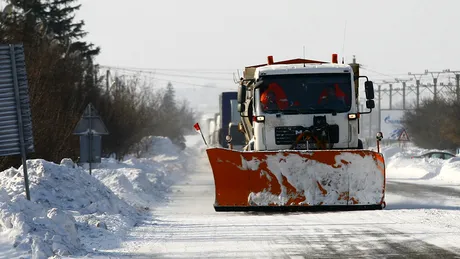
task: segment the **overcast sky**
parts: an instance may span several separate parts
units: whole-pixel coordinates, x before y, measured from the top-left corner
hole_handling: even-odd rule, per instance
[[[375,80],[407,77],[408,72],[420,73],[427,69],[436,71],[445,69],[460,70],[460,54],[459,27],[460,1],[456,0],[353,1],[325,1],[301,0],[297,1],[247,0],[220,1],[204,0],[184,1],[172,0],[165,1],[149,0],[80,0],[82,7],[76,18],[85,20],[88,40],[101,47],[103,51],[96,61],[103,65],[122,67],[173,69],[178,71],[157,70],[157,85],[162,86],[170,79],[178,89],[179,96],[187,96],[195,106],[199,102],[216,104],[218,91],[196,85],[210,85],[224,89],[235,89],[231,73],[246,66],[266,62],[266,55],[273,55],[275,60],[303,57],[303,49],[305,45],[307,58],[329,61],[332,53],[338,53],[340,57],[345,56],[346,62],[350,62],[353,55],[368,69],[367,74]],[[195,70],[206,70],[209,72],[197,74]],[[214,77],[219,80],[209,80]]]

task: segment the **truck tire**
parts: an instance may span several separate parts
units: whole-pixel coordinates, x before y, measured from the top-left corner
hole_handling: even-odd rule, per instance
[[[363,148],[363,143],[361,139],[358,139],[358,149],[363,149],[364,147]]]

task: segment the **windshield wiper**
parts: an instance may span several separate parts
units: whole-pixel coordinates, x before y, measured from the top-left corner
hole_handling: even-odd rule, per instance
[[[328,108],[320,108],[308,107],[306,108],[295,109],[281,110],[266,110],[263,112],[273,114],[277,113],[286,114],[302,114],[321,113],[331,113],[335,116],[338,112],[342,112],[334,109]]]
[[[316,111],[316,109],[312,107],[308,107],[306,108],[301,108],[296,110],[300,113],[310,113]]]
[[[273,113],[290,114],[298,114],[311,113],[312,111],[316,111],[316,109],[312,107],[308,107],[308,108],[295,109],[279,110],[266,110],[263,112],[268,113]]]
[[[337,109],[327,108],[322,108],[320,109],[316,109],[314,110],[318,113],[332,113],[332,115],[336,115],[339,112],[341,112],[336,110]]]
[[[279,113],[282,111],[273,109],[270,110],[271,109],[267,110],[263,110],[264,113]]]
[[[296,110],[264,110],[264,113],[271,113],[271,114],[275,113],[290,114],[297,114],[300,112]]]
[[[280,112],[284,114],[298,114],[301,113],[297,110],[281,110]]]

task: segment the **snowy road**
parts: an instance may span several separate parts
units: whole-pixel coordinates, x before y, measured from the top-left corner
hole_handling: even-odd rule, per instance
[[[206,158],[202,157],[199,161],[203,165],[192,171],[190,177],[174,187],[171,196],[171,202],[157,208],[151,217],[133,231],[118,249],[107,251],[101,251],[103,258],[288,258],[460,258],[460,247],[458,234],[460,230],[460,192],[453,190],[405,183],[389,182],[388,187],[387,209],[380,211],[365,211],[314,213],[242,213],[215,212],[212,205],[214,201],[213,179]],[[450,203],[439,203],[448,199]]]
[[[437,200],[447,200],[451,201],[455,200],[460,199],[460,190],[454,188],[448,187],[419,184],[408,183],[400,182],[395,182],[389,181],[387,184],[387,192],[394,194],[400,195],[406,197],[417,197],[421,199],[430,200],[434,200],[431,204],[432,206],[436,206],[441,209],[441,206]],[[456,206],[452,206],[452,209],[460,209],[460,207]]]

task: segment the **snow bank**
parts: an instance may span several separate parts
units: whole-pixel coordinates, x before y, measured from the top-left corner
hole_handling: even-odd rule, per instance
[[[174,182],[184,177],[186,170],[187,159],[190,155],[190,148],[183,152],[171,142],[168,138],[158,137],[151,137],[149,146],[150,148],[141,153],[141,157],[129,156],[126,161],[120,162],[113,159],[107,159],[102,162],[98,168],[94,170],[94,176],[112,190],[117,196],[126,201],[131,205],[137,208],[147,210],[165,198],[164,194]]]
[[[444,162],[443,166],[440,168],[439,173],[436,178],[436,180],[444,181],[445,182],[451,184],[460,185],[460,157],[454,157]]]
[[[13,243],[13,246],[25,251],[31,251],[34,258],[45,258],[55,255],[65,255],[74,254],[82,251],[84,247],[81,241],[87,233],[76,229],[83,229],[90,230],[97,227],[99,221],[113,222],[113,215],[121,214],[123,222],[128,222],[136,216],[134,209],[118,197],[106,187],[83,170],[77,167],[68,159],[64,159],[60,165],[39,159],[27,161],[30,184],[31,201],[25,200],[22,167],[18,169],[11,168],[0,173],[0,184],[2,191],[0,197],[0,221],[2,234],[6,234]],[[90,219],[97,218],[92,226]]]
[[[14,196],[11,200],[5,190],[2,190],[3,193],[0,199],[0,215],[1,235],[8,237],[13,242],[12,247],[22,250],[31,252],[32,258],[47,258],[53,254],[62,255],[66,255],[78,252],[82,248],[77,232],[77,226],[75,218],[56,208],[46,209],[41,205],[28,201],[23,197]]]
[[[11,244],[10,248],[25,258],[47,258],[52,256],[83,255],[94,250],[107,249],[120,245],[122,235],[139,221],[146,206],[151,206],[162,197],[162,192],[166,192],[169,186],[184,173],[185,159],[191,151],[182,152],[166,138],[149,137],[150,145],[139,158],[132,156],[121,162],[105,158],[90,176],[87,170],[74,164],[70,159],[63,159],[59,165],[39,159],[27,161],[30,185],[31,201],[25,199],[22,169],[11,168],[0,173],[0,239],[3,250],[5,240]]]
[[[413,147],[405,148],[404,150],[397,146],[390,146],[382,148],[382,152],[385,158],[387,178],[390,180],[409,181],[416,181],[421,184],[436,184],[434,185],[444,184],[448,185],[453,184],[460,184],[460,157],[455,157],[448,160],[420,158],[411,158],[414,156],[420,155],[424,153],[438,150],[430,150]]]

